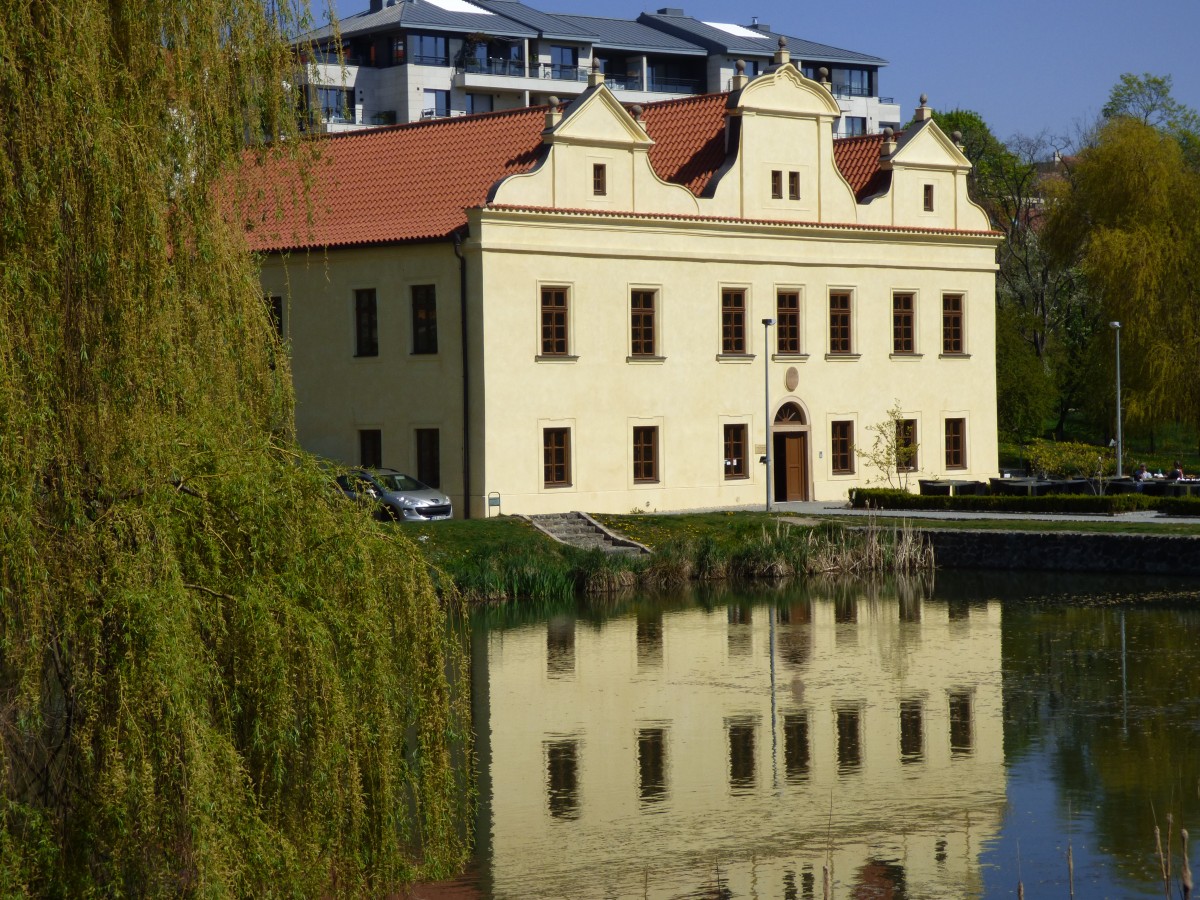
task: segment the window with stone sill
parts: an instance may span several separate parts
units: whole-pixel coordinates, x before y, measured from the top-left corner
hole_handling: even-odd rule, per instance
[[[745,327],[746,317],[746,291],[739,289],[724,289],[722,293],[722,335],[721,352],[725,355],[743,355],[747,352]]]

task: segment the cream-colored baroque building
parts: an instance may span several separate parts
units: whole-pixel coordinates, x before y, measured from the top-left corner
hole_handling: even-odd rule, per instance
[[[917,445],[908,478],[983,479],[997,470],[994,316],[995,233],[967,190],[968,161],[921,104],[907,131],[834,140],[831,125],[841,112],[827,87],[803,76],[782,48],[772,69],[752,80],[735,76],[731,91],[626,108],[594,72],[588,89],[569,104],[432,121],[323,138],[308,203],[259,217],[247,231],[253,248],[265,254],[262,277],[293,359],[299,439],[306,449],[344,463],[386,465],[407,471],[451,494],[457,514],[526,513],[580,510],[619,512],[762,504],[769,486],[775,500],[843,500],[848,489],[883,477],[859,455],[898,408],[900,440]]]

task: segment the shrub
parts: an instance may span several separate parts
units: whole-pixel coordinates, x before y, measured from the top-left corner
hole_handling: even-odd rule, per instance
[[[1166,515],[1175,516],[1200,516],[1200,497],[1179,497],[1175,498],[1161,498],[1157,506],[1160,511]]]
[[[1113,514],[1160,507],[1165,500],[1135,493],[1116,494],[1103,496],[1064,494],[1052,494],[1039,496],[1000,495],[934,496],[916,495],[903,491],[880,489],[858,488],[850,490],[851,507],[864,509],[921,510],[953,510],[987,512]]]

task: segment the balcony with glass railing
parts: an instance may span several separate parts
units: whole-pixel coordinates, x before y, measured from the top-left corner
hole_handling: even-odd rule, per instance
[[[566,66],[540,62],[527,63],[521,60],[495,59],[484,60],[470,59],[455,66],[456,82],[461,87],[508,87],[512,89],[546,91],[552,86],[545,82],[558,82],[563,93],[574,93],[568,85],[586,85],[591,69],[586,66]],[[605,74],[605,82],[610,90],[619,91],[683,94],[703,93],[703,83],[699,80],[655,77],[652,73],[645,86],[640,74]],[[497,84],[486,79],[512,79],[508,85]]]

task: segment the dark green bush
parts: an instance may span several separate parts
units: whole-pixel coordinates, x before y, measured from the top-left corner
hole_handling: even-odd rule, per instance
[[[1163,514],[1173,516],[1200,516],[1200,497],[1178,497],[1176,498],[1160,498],[1157,507]]]
[[[999,495],[930,496],[913,494],[905,491],[890,489],[859,488],[850,490],[850,503],[855,508],[902,510],[950,510],[983,512],[1112,514],[1143,509],[1159,508],[1168,500],[1135,493],[1113,494],[1103,496],[1062,494],[1037,496]]]

